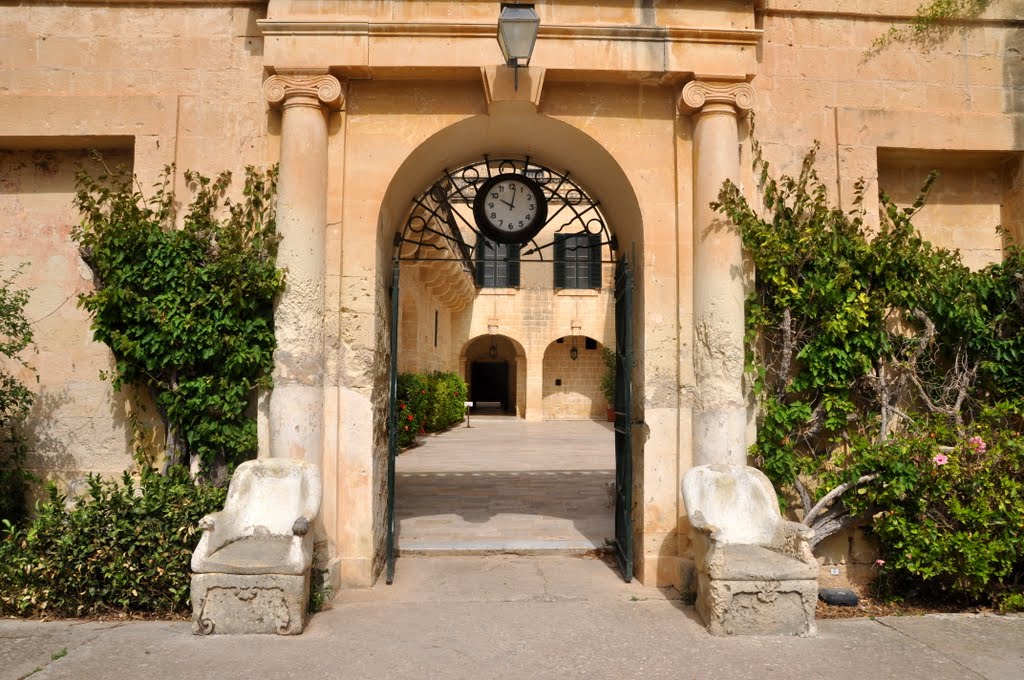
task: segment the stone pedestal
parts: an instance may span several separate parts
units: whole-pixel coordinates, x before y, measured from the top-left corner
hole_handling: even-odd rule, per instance
[[[308,570],[302,575],[280,575],[268,574],[250,575],[228,574],[193,574],[191,582],[191,597],[193,608],[193,632],[200,635],[219,634],[268,634],[293,635],[303,632],[309,597],[310,578]]]
[[[815,636],[817,632],[814,615],[817,597],[817,580],[802,580],[784,581],[764,580],[760,581],[712,580],[703,575],[698,578],[697,610],[712,635],[720,636],[737,635],[778,635]]]

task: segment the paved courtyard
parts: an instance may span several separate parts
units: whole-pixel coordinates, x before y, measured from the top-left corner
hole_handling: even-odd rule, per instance
[[[624,583],[604,560],[559,555],[495,555],[483,556],[408,557],[400,561],[396,584],[340,592],[329,610],[313,616],[305,632],[297,638],[255,635],[195,637],[188,622],[0,621],[0,679],[63,680],[256,678],[412,680],[455,679],[563,680],[572,679],[716,680],[831,679],[1018,680],[1024,676],[1024,618],[1019,616],[949,615],[820,621],[818,638],[748,636],[717,639],[706,633],[692,607],[681,602],[674,591],[645,588],[637,582]]]
[[[611,491],[615,477],[614,439],[611,424],[597,421],[553,421],[529,423],[514,417],[470,416],[470,427],[460,425],[445,433],[421,438],[422,444],[399,455],[396,470],[396,507],[398,546],[400,553],[535,552],[583,552],[604,546],[614,537],[613,498]]]

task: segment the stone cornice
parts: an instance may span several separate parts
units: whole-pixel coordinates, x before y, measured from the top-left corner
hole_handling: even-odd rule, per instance
[[[289,100],[300,99],[310,103],[314,102],[332,110],[343,109],[344,99],[341,84],[334,76],[323,74],[310,75],[302,74],[272,75],[265,80],[262,87],[265,96],[271,107],[286,106]]]
[[[680,113],[689,114],[699,112],[709,105],[727,105],[740,115],[746,115],[754,106],[756,102],[756,94],[752,86],[748,83],[716,83],[697,80],[685,84],[677,101],[677,107]]]
[[[348,22],[309,20],[278,20],[266,19],[256,22],[264,35],[334,35],[399,37],[406,36],[442,37],[447,38],[458,37],[475,38],[496,36],[496,25],[429,22]],[[539,32],[539,38],[586,40],[598,40],[673,43],[677,42],[755,45],[760,43],[764,31],[757,29],[712,28],[696,27],[598,26],[541,25]]]

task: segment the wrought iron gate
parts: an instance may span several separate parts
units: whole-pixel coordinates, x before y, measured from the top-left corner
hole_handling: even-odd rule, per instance
[[[615,516],[615,533],[616,555],[624,578],[628,583],[633,577],[632,476],[632,397],[631,370],[633,362],[632,343],[632,275],[629,260],[624,256],[617,262],[615,278],[615,318],[616,340],[615,391],[615,421],[616,491]]]
[[[399,262],[396,258],[393,263],[393,278],[391,290],[390,357],[389,380],[387,501],[386,520],[385,574],[386,583],[390,585],[394,581],[395,559],[395,524],[395,500],[396,462],[398,450],[397,415],[397,375],[399,304]]]
[[[632,277],[630,264],[624,256],[616,261],[619,244],[608,228],[599,205],[570,175],[536,163],[528,158],[491,158],[485,155],[482,159],[443,173],[428,189],[415,199],[403,229],[395,235],[391,304],[388,427],[388,454],[385,544],[385,578],[388,585],[394,581],[397,546],[395,506],[396,466],[398,443],[397,397],[399,302],[399,261],[407,261],[414,265],[451,262],[459,263],[461,273],[475,283],[477,268],[483,260],[487,245],[473,221],[471,209],[478,189],[488,179],[508,173],[523,174],[540,186],[549,205],[546,227],[550,240],[532,239],[518,250],[519,262],[556,262],[559,241],[566,236],[587,236],[586,245],[573,245],[573,250],[593,251],[592,259],[596,264],[616,262],[615,280],[616,358],[615,425],[616,472],[615,539],[617,556],[625,581],[631,581],[633,573],[631,401],[632,333]]]

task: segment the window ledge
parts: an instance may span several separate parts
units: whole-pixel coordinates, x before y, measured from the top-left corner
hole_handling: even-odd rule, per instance
[[[519,292],[517,288],[504,288],[480,287],[478,294],[480,295],[507,296],[515,295]]]
[[[599,296],[601,292],[600,289],[576,289],[565,288],[561,289],[556,289],[554,293],[558,296],[589,297],[595,297]]]

